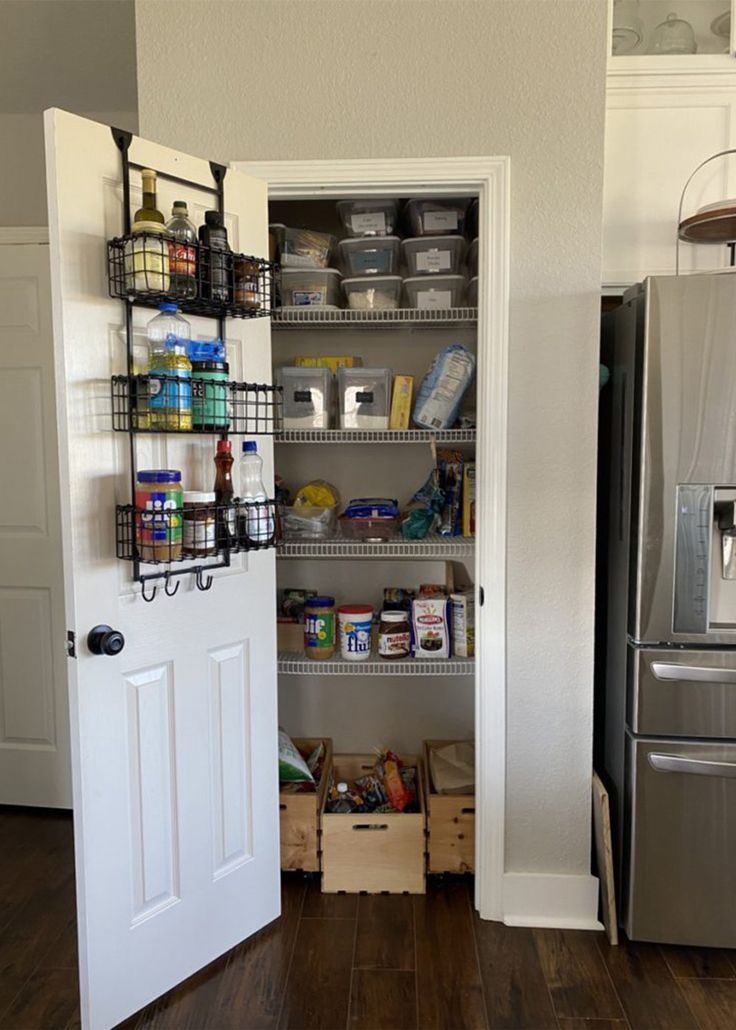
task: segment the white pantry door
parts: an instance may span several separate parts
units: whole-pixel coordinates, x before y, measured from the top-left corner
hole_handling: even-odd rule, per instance
[[[110,375],[126,371],[123,302],[108,298],[105,241],[123,232],[121,157],[108,127],[54,109],[45,113],[54,331],[56,356],[67,624],[76,632],[77,656],[68,663],[83,1026],[99,1030],[115,1024],[275,918],[280,910],[279,890],[275,604],[275,555],[268,551],[235,557],[231,569],[215,571],[212,589],[202,593],[187,576],[173,598],[160,589],[153,603],[146,603],[131,578],[131,563],[115,560],[115,503],[130,503],[128,437],[110,429]],[[131,163],[159,170],[159,208],[168,213],[173,199],[185,199],[196,225],[216,202],[209,163],[134,137],[129,151]],[[267,184],[228,169],[224,185],[227,228],[233,250],[267,256]],[[212,489],[215,436],[139,436],[139,468],[181,468],[186,489]],[[227,321],[230,376],[260,382],[270,381],[270,331],[268,319]],[[101,623],[123,632],[126,647],[115,657],[93,655],[87,646],[87,633]],[[217,336],[216,321],[192,317],[193,334]],[[135,308],[135,327],[141,341],[154,310]],[[271,441],[259,439],[268,478],[274,469]],[[140,204],[140,174],[132,171],[132,209]]]

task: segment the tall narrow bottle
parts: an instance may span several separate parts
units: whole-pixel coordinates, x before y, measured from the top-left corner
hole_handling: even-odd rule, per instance
[[[201,296],[205,299],[221,303],[230,303],[232,299],[232,281],[233,277],[232,254],[228,241],[226,228],[219,211],[205,211],[205,224],[200,226],[198,231],[200,243],[204,246],[200,251],[200,284]]]
[[[157,207],[157,174],[155,170],[149,169],[142,169],[141,173],[143,194],[142,205],[134,214],[134,223],[146,222],[164,224],[165,220],[163,215]],[[135,233],[135,224],[132,229]]]
[[[240,498],[238,524],[239,538],[242,546],[249,548],[267,545],[273,541],[275,526],[273,506],[267,503],[267,496],[262,477],[263,461],[257,452],[257,442],[252,440],[242,442],[242,454],[240,462]]]
[[[166,233],[176,241],[169,244],[169,260],[172,292],[179,298],[192,299],[197,295],[196,268],[196,249],[197,231],[193,223],[189,220],[187,203],[182,201],[175,201],[172,208],[172,216],[166,224]]]
[[[214,459],[216,470],[214,489],[216,505],[216,536],[218,550],[234,548],[237,543],[237,523],[236,512],[234,504],[234,488],[232,476],[233,455],[231,440],[222,439],[217,442],[217,451]]]

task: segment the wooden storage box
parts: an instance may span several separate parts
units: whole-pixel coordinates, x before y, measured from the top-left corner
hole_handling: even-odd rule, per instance
[[[425,793],[427,812],[427,827],[428,873],[465,873],[474,871],[475,847],[475,798],[473,794],[439,794],[434,792],[430,773],[429,750],[456,742],[443,740],[426,740],[424,744],[423,764],[425,780]]]
[[[293,742],[302,753],[311,753],[323,740],[325,744],[325,758],[321,779],[315,793],[279,793],[281,870],[297,870],[316,872],[320,870],[321,845],[321,815],[331,777],[332,763],[332,740],[328,738],[293,738]]]
[[[419,813],[374,813],[336,814],[322,811],[322,848],[323,892],[414,893],[425,893],[425,810],[423,794],[424,778],[421,761],[418,756],[400,755],[404,765],[417,767],[417,795]],[[335,781],[356,779],[370,771],[374,765],[375,757],[370,755],[335,755],[332,768]]]

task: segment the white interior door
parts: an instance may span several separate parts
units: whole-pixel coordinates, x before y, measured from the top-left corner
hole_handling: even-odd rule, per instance
[[[0,804],[71,808],[71,780],[66,680],[64,590],[61,551],[53,359],[48,244],[5,244],[0,247],[0,462],[5,486],[0,514]]]
[[[275,602],[275,559],[269,551],[234,557],[232,568],[216,572],[212,590],[202,593],[187,576],[173,598],[160,591],[153,603],[145,603],[131,577],[131,564],[115,560],[115,503],[130,503],[128,437],[111,431],[110,375],[126,371],[123,302],[109,299],[106,275],[106,240],[123,232],[121,158],[109,128],[56,110],[45,113],[52,280],[60,432],[62,505],[68,622],[77,635],[77,659],[69,661],[72,758],[83,1022],[88,1027],[110,1027],[276,917],[279,912]],[[209,163],[134,137],[130,150],[130,162],[159,170],[159,208],[168,213],[173,199],[186,199],[192,219],[200,225],[205,210],[216,206]],[[225,179],[226,222],[233,250],[267,256],[267,203],[266,184],[229,169]],[[139,436],[139,468],[181,468],[187,489],[212,489],[215,436]],[[228,321],[228,351],[231,378],[270,382],[270,333],[268,319]],[[89,630],[105,623],[125,634],[125,648],[115,657],[93,656],[85,643]],[[217,336],[216,321],[191,317],[193,335]],[[135,327],[141,338],[154,310],[134,309]],[[259,439],[268,483],[272,476],[272,446]],[[132,209],[140,205],[140,174],[132,172]]]

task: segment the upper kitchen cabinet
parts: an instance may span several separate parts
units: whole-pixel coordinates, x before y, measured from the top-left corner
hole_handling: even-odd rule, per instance
[[[694,168],[709,156],[734,145],[736,138],[736,46],[733,36],[735,0],[620,0],[611,0],[610,10],[604,193],[603,286],[613,291],[654,274],[669,274],[675,271],[678,210],[682,189]],[[705,205],[736,194],[736,157],[710,163],[693,181],[686,194],[683,218]],[[680,269],[685,272],[723,267],[730,261],[726,246],[694,246],[683,242],[680,246]]]

